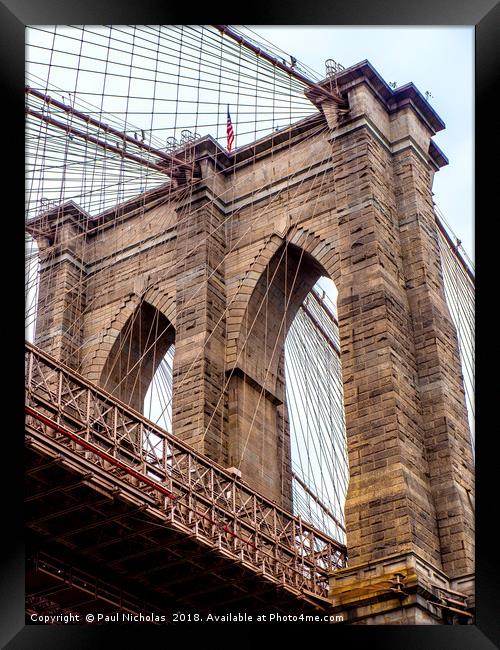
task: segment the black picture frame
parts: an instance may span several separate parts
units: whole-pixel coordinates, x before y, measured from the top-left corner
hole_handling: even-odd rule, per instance
[[[381,25],[475,25],[476,37],[476,128],[475,132],[476,236],[477,320],[482,335],[478,336],[477,427],[477,617],[475,626],[301,626],[310,637],[308,643],[355,644],[369,643],[371,648],[413,648],[488,649],[500,646],[500,601],[498,585],[498,547],[495,523],[497,507],[496,467],[499,456],[495,381],[488,378],[488,370],[496,364],[494,353],[498,351],[494,309],[496,301],[495,248],[489,253],[487,243],[496,247],[495,223],[499,181],[494,142],[499,130],[498,107],[493,98],[499,67],[500,7],[496,0],[457,1],[453,0],[366,0],[276,3],[224,4],[185,7],[149,0],[133,3],[119,0],[77,2],[73,0],[1,0],[0,5],[0,72],[4,118],[0,139],[5,166],[2,173],[4,278],[3,342],[3,390],[2,471],[2,586],[0,590],[0,643],[11,650],[31,648],[88,648],[120,643],[124,633],[129,644],[172,643],[171,627],[131,626],[24,626],[23,460],[23,408],[24,376],[23,305],[22,299],[24,280],[24,239],[21,215],[24,197],[24,27],[31,24],[171,24],[207,23],[222,14],[230,24]],[[241,625],[198,630],[204,635],[217,637],[222,645],[238,643],[240,637],[263,639],[268,630],[257,625],[247,632]],[[278,635],[296,631],[297,625],[283,625],[272,631]],[[183,634],[187,628],[177,628],[176,635]],[[247,7],[253,10],[242,16]]]

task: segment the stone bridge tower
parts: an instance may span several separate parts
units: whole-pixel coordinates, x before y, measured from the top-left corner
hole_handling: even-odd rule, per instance
[[[70,201],[28,224],[42,251],[36,344],[140,411],[154,371],[170,345],[175,344],[173,391],[173,433],[225,467],[239,467],[244,481],[286,507],[291,505],[290,455],[284,391],[283,350],[287,329],[308,292],[321,276],[329,276],[337,285],[350,480],[345,510],[349,567],[332,575],[331,592],[335,610],[354,622],[441,622],[444,613],[435,594],[472,593],[474,563],[473,464],[456,333],[445,301],[432,196],[433,174],[448,161],[430,138],[445,125],[412,83],[393,91],[366,60],[338,74],[338,90],[348,99],[348,112],[317,99],[320,113],[235,151],[230,157],[210,136],[193,143],[194,183],[176,181],[92,218]]]

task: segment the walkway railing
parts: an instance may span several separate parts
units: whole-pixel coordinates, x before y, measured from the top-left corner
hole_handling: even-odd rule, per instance
[[[289,588],[324,597],[328,594],[328,574],[347,565],[345,547],[254,491],[220,466],[201,455],[126,405],[30,344],[26,344],[26,398],[27,430],[47,438],[105,471],[107,476],[126,482],[155,502],[173,528],[195,536],[203,543],[226,555],[239,560],[260,574]]]

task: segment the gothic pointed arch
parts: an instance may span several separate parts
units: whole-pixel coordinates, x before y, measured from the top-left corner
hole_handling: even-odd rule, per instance
[[[143,298],[129,317],[116,338],[105,362],[100,377],[100,385],[137,411],[142,412],[145,395],[157,368],[170,346],[174,344],[175,338],[175,330],[170,320],[158,309]]]
[[[226,364],[231,367],[236,364],[240,354],[237,341],[241,341],[243,324],[248,315],[248,307],[258,283],[267,272],[272,259],[278,255],[278,251],[287,250],[289,246],[293,248],[299,248],[322,268],[322,274],[330,278],[337,284],[340,277],[340,267],[338,250],[334,243],[336,237],[320,235],[314,231],[303,226],[292,225],[288,228],[285,238],[274,233],[255,254],[243,277],[239,278],[237,286],[232,294],[229,290],[228,303],[228,341],[226,357]]]
[[[245,478],[259,489],[271,495],[285,507],[292,509],[292,483],[290,471],[290,437],[285,390],[284,351],[288,332],[301,305],[321,277],[339,278],[338,256],[331,242],[318,236],[304,228],[290,229],[287,238],[270,255],[263,270],[254,280],[252,291],[247,296],[245,310],[241,317],[238,334],[234,341],[234,358],[227,371],[229,375],[229,419],[232,436],[229,443],[229,462],[241,469]],[[256,457],[261,459],[261,466],[255,463]]]

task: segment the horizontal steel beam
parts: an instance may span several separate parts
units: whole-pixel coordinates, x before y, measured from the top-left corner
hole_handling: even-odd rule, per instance
[[[49,105],[53,105],[67,113],[73,115],[107,133],[111,133],[124,142],[128,142],[139,148],[144,150],[166,161],[173,167],[191,168],[192,165],[170,154],[164,152],[133,138],[125,133],[114,128],[80,111],[26,85],[25,92],[34,96],[40,99]]]
[[[80,480],[63,485],[58,485],[50,489],[43,491],[38,491],[34,494],[26,498],[24,501],[26,503],[32,502],[46,497],[52,494],[59,494],[67,492],[87,484],[87,482],[93,475],[89,473]],[[49,467],[53,463],[49,463],[43,467]]]
[[[72,587],[78,591],[92,595],[94,600],[107,602],[123,611],[134,614],[139,613],[156,613],[160,616],[163,612],[153,605],[136,598],[131,594],[123,591],[121,587],[113,585],[108,582],[103,581],[102,577],[90,574],[48,555],[44,551],[35,555],[35,570],[46,574],[60,581],[64,581],[65,589]]]
[[[46,123],[56,127],[66,132],[98,146],[105,150],[110,151],[117,154],[123,158],[126,158],[140,164],[151,168],[163,174],[169,175],[169,171],[165,168],[157,164],[134,154],[129,153],[112,144],[106,142],[100,139],[85,133],[69,125],[44,115],[30,108],[26,108],[26,113]]]

